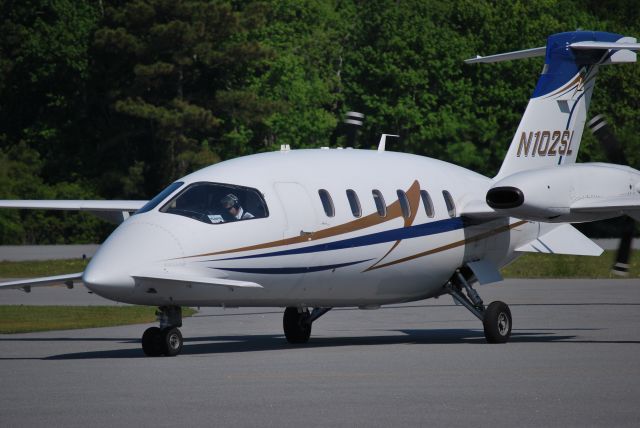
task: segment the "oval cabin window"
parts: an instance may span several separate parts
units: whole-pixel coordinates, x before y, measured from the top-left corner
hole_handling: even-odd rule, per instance
[[[399,189],[397,192],[398,198],[400,205],[403,217],[408,219],[411,215],[411,208],[407,197],[405,192],[404,191]]]
[[[379,190],[373,190],[372,193],[376,207],[378,213],[380,217],[386,217],[387,213],[386,206],[384,198],[382,194]]]
[[[357,195],[355,191],[349,188],[346,192],[347,196],[353,216],[356,217],[361,217],[362,213],[361,207],[358,196]]]
[[[318,191],[321,202],[326,215],[329,217],[334,217],[335,215],[335,211],[331,196],[330,195],[328,191],[324,189],[321,189]]]
[[[421,197],[424,207],[426,215],[430,218],[434,218],[434,209],[432,200],[429,194],[426,190],[421,190],[420,193]]]
[[[456,210],[455,205],[453,199],[451,195],[448,191],[444,190],[443,190],[442,194],[450,217],[455,217],[456,215]]]

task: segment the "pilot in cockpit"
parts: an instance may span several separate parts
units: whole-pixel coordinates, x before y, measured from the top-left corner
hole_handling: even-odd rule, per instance
[[[240,204],[238,197],[235,195],[230,193],[223,197],[220,202],[223,207],[230,213],[234,220],[242,220],[254,218],[255,216],[249,212],[244,210]]]

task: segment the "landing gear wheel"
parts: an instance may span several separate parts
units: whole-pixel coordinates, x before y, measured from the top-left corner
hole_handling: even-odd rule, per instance
[[[506,343],[510,338],[512,326],[512,317],[509,307],[503,302],[499,301],[495,301],[488,306],[484,312],[483,324],[485,337],[488,343]]]
[[[163,338],[160,328],[156,327],[151,327],[144,331],[142,338],[142,347],[145,355],[150,356],[159,356],[164,353]]]
[[[283,320],[283,328],[287,341],[292,344],[300,344],[307,343],[310,337],[311,331],[311,324],[304,321],[310,316],[308,310],[303,311],[302,313],[298,312],[298,309],[294,307],[287,307],[284,313]]]
[[[175,327],[169,327],[162,330],[162,337],[163,353],[167,356],[174,356],[178,355],[181,351],[183,346],[183,338],[179,329]]]

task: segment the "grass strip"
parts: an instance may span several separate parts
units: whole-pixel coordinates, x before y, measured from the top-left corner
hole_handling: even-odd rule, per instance
[[[60,260],[34,261],[4,261],[0,262],[0,278],[24,278],[44,276],[50,276],[73,273],[85,271],[84,270],[87,265],[89,260],[75,259],[64,259]]]
[[[610,272],[615,259],[616,251],[605,251],[600,257],[527,253],[502,270],[504,278],[589,278],[593,279],[622,278]],[[630,270],[628,278],[640,278],[640,268],[639,251],[633,251],[630,263]]]
[[[17,305],[5,305],[0,307],[0,333],[5,334],[57,330],[90,328],[149,323],[154,322],[156,318],[155,314],[156,308],[147,306],[39,306]],[[196,311],[190,308],[185,307],[182,312],[185,317],[193,315]]]

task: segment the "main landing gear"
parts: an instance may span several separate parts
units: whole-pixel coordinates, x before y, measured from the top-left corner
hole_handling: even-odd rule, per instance
[[[331,309],[332,308],[314,308],[312,312],[309,312],[308,308],[287,307],[284,313],[283,320],[283,328],[287,341],[292,344],[300,344],[307,343],[310,338],[312,323]]]
[[[160,323],[160,327],[152,327],[147,329],[142,336],[142,347],[145,355],[150,356],[162,356],[160,355],[173,356],[177,355],[181,352],[183,345],[183,339],[180,331],[178,327],[182,327],[182,314],[181,307],[177,306],[164,306],[159,308],[156,314]]]
[[[445,286],[445,290],[449,294],[459,303],[464,306],[473,314],[482,321],[484,329],[484,334],[488,343],[506,343],[509,339],[511,335],[512,325],[512,317],[508,305],[500,301],[493,302],[485,308],[484,304],[478,293],[469,283],[461,271],[458,269],[451,279]]]

